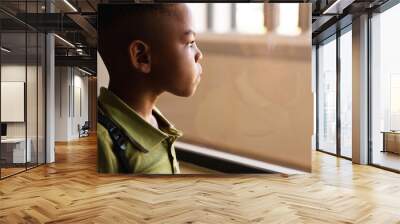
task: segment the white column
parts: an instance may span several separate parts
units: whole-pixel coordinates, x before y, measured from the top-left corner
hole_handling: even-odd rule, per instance
[[[71,119],[71,108],[70,106],[72,98],[71,97],[71,78],[72,80],[71,73],[71,67],[59,66],[55,69],[55,84],[56,82],[55,95],[55,141],[67,141],[71,140],[69,135],[70,131]]]
[[[55,162],[55,146],[54,142],[55,130],[55,45],[54,34],[50,33],[46,35],[46,95],[46,163],[50,163]],[[54,6],[50,1],[46,1],[46,12],[54,12]]]
[[[46,121],[46,163],[51,163],[55,161],[55,147],[54,143],[55,127],[55,69],[54,71],[55,65],[55,57],[54,50],[55,46],[54,41],[54,35],[50,33],[46,35],[46,59],[47,63],[46,68],[46,116],[47,114]]]
[[[352,69],[353,70],[352,89],[353,98],[352,105],[352,152],[353,162],[360,164],[368,164],[368,38],[368,15],[361,15],[361,16],[353,20],[352,29],[353,29],[352,40],[352,53],[353,51],[352,60],[353,64]]]

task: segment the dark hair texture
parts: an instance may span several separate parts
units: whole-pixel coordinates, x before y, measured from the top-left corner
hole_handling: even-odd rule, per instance
[[[150,20],[154,20],[154,17],[158,15],[168,15],[170,16],[174,14],[174,10],[171,10],[173,4],[165,4],[140,3],[136,4],[98,4],[98,17],[97,21],[98,31],[98,50],[110,73],[113,66],[121,65],[126,66],[129,62],[128,47],[132,40],[139,39],[145,41],[150,39],[152,35],[156,35],[157,30],[152,26]]]

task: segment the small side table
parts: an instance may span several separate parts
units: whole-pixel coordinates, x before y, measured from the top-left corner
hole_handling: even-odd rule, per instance
[[[380,133],[383,133],[383,148],[382,152],[389,152],[393,153],[400,154],[400,131],[384,131]]]

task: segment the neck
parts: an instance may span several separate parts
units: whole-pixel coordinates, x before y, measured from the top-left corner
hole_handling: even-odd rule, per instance
[[[120,98],[129,106],[134,110],[145,120],[152,125],[152,111],[155,106],[157,99],[161,92],[156,91],[148,87],[150,86],[143,81],[136,80],[133,82],[127,81],[120,83],[119,81],[118,83],[110,81],[110,84],[108,89],[118,96]]]

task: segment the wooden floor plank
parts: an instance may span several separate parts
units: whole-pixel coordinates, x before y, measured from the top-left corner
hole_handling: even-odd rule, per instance
[[[97,174],[96,169],[96,140],[94,136],[65,144],[56,144],[56,163],[42,166],[0,181],[0,223],[375,223],[400,223],[400,175],[373,167],[353,164],[349,161],[318,152],[313,152],[313,170],[312,174],[296,175],[264,174],[242,175],[194,175],[182,177],[176,176],[134,176]],[[197,170],[201,173],[210,171],[189,167],[188,171]]]

